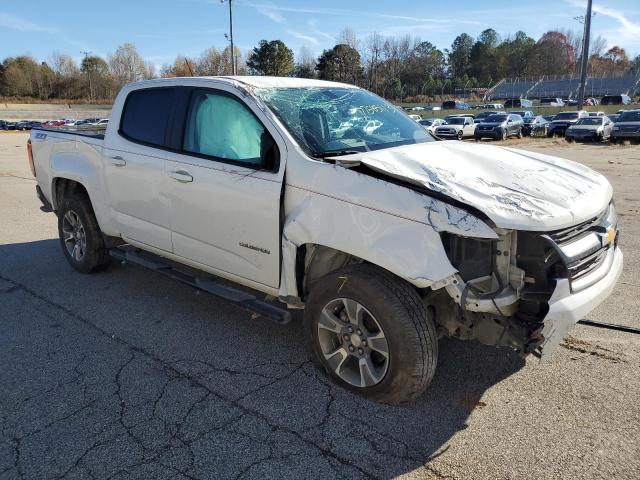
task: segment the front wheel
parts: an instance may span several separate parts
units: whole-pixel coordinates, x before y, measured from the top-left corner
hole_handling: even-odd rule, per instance
[[[463,133],[462,131],[458,131],[457,135],[457,139],[460,140],[464,139],[463,138]]]
[[[523,137],[523,133],[521,129],[519,129],[517,133],[517,137],[520,139],[524,138]]]
[[[503,141],[508,139],[508,133],[506,129],[505,129],[501,131],[503,132],[502,133],[501,138]]]
[[[328,274],[316,283],[310,294],[304,314],[305,334],[312,358],[339,384],[357,393],[381,402],[392,404],[401,404],[413,401],[421,395],[433,378],[437,361],[438,346],[434,322],[431,314],[411,285],[388,272],[371,265],[359,264]]]
[[[60,242],[64,255],[73,268],[82,273],[91,273],[106,268],[110,262],[109,252],[104,243],[104,239],[98,225],[89,200],[86,195],[73,195],[63,199],[58,212],[58,226]]]

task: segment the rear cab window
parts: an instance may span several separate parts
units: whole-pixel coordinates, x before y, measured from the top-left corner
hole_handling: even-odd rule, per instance
[[[166,130],[172,112],[175,93],[175,88],[150,88],[132,91],[127,97],[123,109],[119,131],[120,135],[134,142],[141,143],[146,145],[162,147],[166,146]]]

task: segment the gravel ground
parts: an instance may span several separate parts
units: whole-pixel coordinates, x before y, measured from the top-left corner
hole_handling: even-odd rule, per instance
[[[640,477],[640,336],[577,325],[550,359],[542,362],[471,342],[441,341],[438,371],[431,387],[415,405],[403,408],[378,405],[335,387],[307,361],[299,322],[281,326],[256,318],[235,306],[133,266],[115,264],[106,273],[84,276],[71,270],[59,249],[55,215],[41,212],[27,164],[25,149],[26,134],[0,134],[0,461],[0,479],[83,478],[375,478],[536,479],[573,478],[632,479]],[[625,268],[618,290],[588,318],[639,327],[640,289],[640,146],[569,145],[561,141],[541,139],[505,142],[582,162],[604,173],[612,182],[620,215]]]

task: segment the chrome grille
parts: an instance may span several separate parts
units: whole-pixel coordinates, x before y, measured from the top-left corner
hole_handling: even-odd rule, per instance
[[[600,236],[606,232],[611,213],[615,216],[615,211],[612,206],[600,214],[586,221],[574,226],[548,233],[545,237],[553,244],[556,250],[562,258],[566,268],[567,276],[573,288],[576,281],[589,275],[600,267],[606,259],[609,249],[614,247],[612,244],[606,244],[602,241]],[[586,249],[581,253],[570,258],[563,255],[563,250],[566,251],[570,250],[569,245],[573,244],[581,239],[589,245],[590,239],[584,238],[590,236],[594,236],[598,235],[595,248]]]

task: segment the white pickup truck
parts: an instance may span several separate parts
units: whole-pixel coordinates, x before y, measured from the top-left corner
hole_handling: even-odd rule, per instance
[[[203,77],[152,80],[128,85],[118,94],[104,136],[34,128],[27,146],[40,200],[57,214],[62,251],[73,268],[86,274],[106,268],[111,256],[136,260],[161,272],[171,270],[180,281],[190,272],[193,285],[244,303],[247,308],[267,305],[252,299],[249,290],[278,299],[290,308],[304,308],[304,330],[311,355],[339,384],[382,402],[401,403],[416,399],[430,383],[436,367],[439,336],[470,339],[541,356],[554,349],[573,325],[610,295],[622,270],[623,257],[617,245],[617,219],[610,182],[585,166],[546,155],[508,148],[438,140],[394,106],[366,91],[350,85],[304,79],[257,77]],[[244,286],[236,296],[225,285],[215,286],[213,275]],[[372,120],[380,126],[371,132],[362,127]]]

